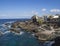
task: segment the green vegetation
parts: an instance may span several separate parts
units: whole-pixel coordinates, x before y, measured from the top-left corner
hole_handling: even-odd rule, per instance
[[[43,24],[43,20],[42,19],[38,19],[38,24],[41,25]]]

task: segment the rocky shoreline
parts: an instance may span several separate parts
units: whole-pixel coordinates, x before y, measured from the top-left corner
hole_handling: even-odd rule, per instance
[[[41,41],[48,41],[54,39],[56,37],[57,34],[56,34],[56,32],[58,33],[57,31],[55,31],[55,29],[52,29],[53,27],[50,27],[50,29],[49,30],[45,28],[43,25],[42,26],[40,26],[33,23],[32,21],[27,21],[27,22],[14,22],[14,23],[12,23],[11,28],[9,31],[13,32],[20,33],[21,30],[24,30],[28,32],[33,33],[36,38]],[[44,27],[44,28],[43,27]]]
[[[25,30],[26,32],[29,32],[32,33],[34,35],[34,37],[36,37],[39,40],[45,42],[45,41],[51,41],[51,40],[54,40],[56,37],[60,37],[60,28],[54,28],[53,26],[49,26],[46,24],[45,23],[41,24],[41,21],[39,23],[37,21],[35,21],[36,19],[34,21],[33,20],[23,21],[24,22],[16,21],[16,22],[12,23],[11,27],[9,27],[9,30],[10,32],[15,32],[15,33],[18,33],[19,35],[20,31]],[[5,24],[6,26],[8,26],[8,23]],[[3,33],[0,33],[0,34],[3,34]],[[35,21],[35,22],[34,21]]]

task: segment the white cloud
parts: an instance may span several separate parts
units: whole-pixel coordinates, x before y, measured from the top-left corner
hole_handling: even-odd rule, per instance
[[[36,11],[32,11],[32,14],[36,14],[37,16],[38,12]]]
[[[60,12],[60,9],[51,9],[50,12]]]
[[[42,11],[46,11],[48,9],[43,8]]]

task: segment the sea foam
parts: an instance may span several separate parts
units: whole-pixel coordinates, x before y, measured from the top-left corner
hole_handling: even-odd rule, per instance
[[[14,33],[16,35],[21,35],[25,33],[22,31],[19,33],[8,31],[6,31],[2,34],[4,35],[10,33]]]
[[[11,32],[10,31],[6,31],[2,34],[6,34]]]
[[[20,35],[24,34],[23,30],[22,32],[21,30]]]

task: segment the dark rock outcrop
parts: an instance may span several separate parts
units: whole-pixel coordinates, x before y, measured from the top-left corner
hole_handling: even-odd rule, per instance
[[[13,29],[10,29],[11,32],[20,33],[20,30],[12,28]]]
[[[60,37],[56,37],[55,39],[55,43],[51,45],[54,46],[60,46]]]

